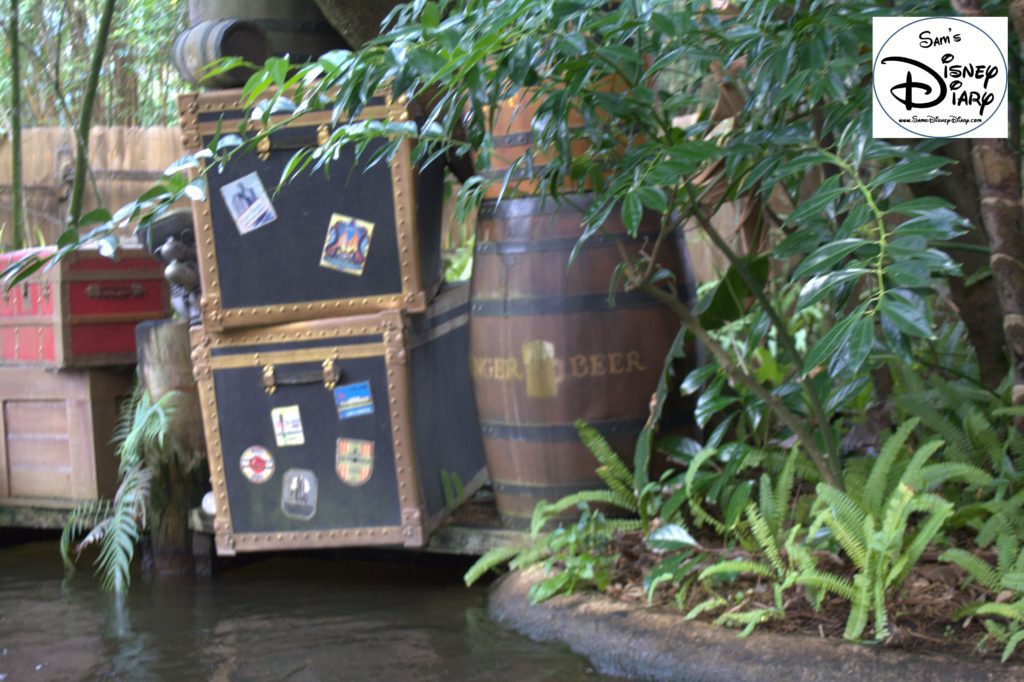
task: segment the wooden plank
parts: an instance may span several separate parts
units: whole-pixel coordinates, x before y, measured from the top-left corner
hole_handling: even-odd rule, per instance
[[[4,405],[4,413],[8,437],[14,438],[45,435],[63,435],[66,441],[67,425],[65,402],[61,400],[11,400]]]
[[[0,417],[0,500],[10,496],[6,436],[6,420]],[[7,403],[1,397],[0,400],[0,416],[3,416]]]
[[[15,505],[2,501],[0,505],[0,528],[62,529],[66,523],[71,509],[58,507],[42,506]]]
[[[525,546],[530,543],[530,537],[528,533],[499,528],[463,526],[451,524],[438,527],[431,536],[425,550],[434,553],[479,556],[494,548],[502,547]]]
[[[69,466],[58,469],[46,466],[39,466],[28,463],[12,464],[9,469],[11,496],[20,497],[62,497],[67,498],[71,496],[71,470]]]

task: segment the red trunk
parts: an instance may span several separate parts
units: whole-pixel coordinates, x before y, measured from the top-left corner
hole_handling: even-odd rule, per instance
[[[164,318],[168,315],[167,286],[163,278],[163,265],[140,249],[123,249],[115,261],[88,250],[70,255],[48,273],[36,274],[0,296],[0,364],[45,366],[54,368],[125,364],[135,364],[135,325],[143,320]],[[0,254],[0,270],[33,253],[43,256],[53,253],[52,247]]]

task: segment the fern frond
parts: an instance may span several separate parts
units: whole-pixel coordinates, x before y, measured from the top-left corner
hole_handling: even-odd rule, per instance
[[[715,625],[729,626],[744,626],[738,637],[744,638],[750,635],[757,626],[769,620],[784,618],[784,612],[775,608],[761,608],[738,612],[725,612],[713,621]]]
[[[75,507],[69,515],[62,532],[59,548],[63,563],[68,572],[74,572],[75,561],[71,557],[71,547],[77,537],[95,527],[110,516],[112,506],[112,502],[108,500],[97,500],[83,503]],[[76,555],[80,554],[82,547],[78,545]]]
[[[1024,610],[1019,602],[1015,603],[1000,603],[991,602],[978,605],[973,611],[973,615],[986,616],[998,616],[1010,621],[1019,622],[1024,622]]]
[[[632,490],[633,475],[607,441],[598,430],[587,424],[582,420],[578,420],[575,425],[582,442],[590,450],[601,465],[607,468],[609,474]]]
[[[621,532],[626,533],[639,531],[643,529],[643,522],[639,519],[607,519],[604,523],[606,528],[612,532]]]
[[[778,512],[776,506],[776,500],[774,495],[770,478],[767,473],[762,473],[758,485],[759,515],[772,530],[774,532],[776,529],[776,521],[778,517]]]
[[[925,512],[929,514],[923,523],[918,524],[917,530],[892,569],[885,584],[886,588],[898,586],[903,582],[917,563],[926,548],[941,532],[949,518],[953,513],[953,504],[937,496],[929,494],[915,496],[908,508],[910,513]]]
[[[932,440],[918,448],[900,478],[899,482],[910,486],[916,488],[922,487],[920,481],[920,472],[934,454],[944,446],[945,442],[941,440]]]
[[[857,575],[854,580],[855,597],[851,601],[851,609],[844,632],[844,639],[851,641],[859,641],[868,623],[870,612],[870,586],[866,575],[862,573]]]
[[[777,516],[772,526],[774,533],[778,535],[788,515],[795,480],[796,462],[799,451],[797,447],[793,447],[788,456],[775,484],[774,498],[774,504]]]
[[[745,574],[749,573],[766,578],[771,578],[775,577],[772,567],[767,564],[749,560],[734,559],[720,562],[706,568],[699,574],[698,579],[702,581],[708,578],[720,575],[737,574]]]
[[[708,611],[726,606],[728,603],[722,596],[715,595],[702,601],[696,605],[684,616],[684,620],[691,620]]]
[[[998,436],[999,430],[980,412],[972,410],[964,420],[964,430],[975,452],[987,455],[986,462],[993,471],[998,471],[1001,467],[1001,461],[1003,454],[1003,445]],[[976,462],[980,458],[975,458]]]
[[[775,570],[780,575],[786,571],[779,553],[775,536],[764,519],[758,512],[756,504],[750,503],[746,510],[746,516],[753,536]]]
[[[921,489],[931,489],[950,480],[958,480],[973,486],[980,487],[990,485],[994,482],[992,476],[973,464],[954,462],[944,462],[942,463],[930,464],[921,468],[917,480]]]
[[[999,575],[1005,575],[1012,572],[1014,565],[1019,553],[1019,542],[1017,536],[1012,534],[1006,534],[998,537],[996,542],[998,551],[997,558],[997,570]]]
[[[629,498],[635,498],[636,496],[631,486],[623,483],[621,480],[611,473],[608,467],[602,465],[597,468],[595,472],[608,487],[613,492],[619,495],[624,499]]]
[[[982,526],[976,537],[976,541],[979,547],[986,548],[991,545],[1000,534],[1009,534],[1015,532],[1013,524],[1007,515],[1000,511],[995,511]]]
[[[957,548],[953,548],[945,551],[938,557],[939,561],[955,564],[964,570],[980,585],[991,591],[999,590],[1000,577],[996,570],[986,561],[967,551]]]
[[[972,447],[966,435],[958,424],[950,420],[925,401],[914,396],[905,395],[894,398],[896,403],[918,418],[933,431],[941,436],[949,446],[951,453],[958,461],[969,462],[972,458]]]
[[[471,586],[485,574],[500,565],[508,562],[515,558],[525,549],[521,547],[497,547],[488,551],[484,554],[468,569],[463,578],[464,582],[467,587]]]
[[[605,504],[615,506],[634,513],[637,511],[635,498],[630,498],[609,490],[584,490],[564,497],[554,502],[543,504],[539,504],[535,507],[531,524],[531,534],[536,536],[552,516],[582,504]]]
[[[1001,662],[1004,663],[1010,658],[1021,641],[1024,641],[1024,629],[1015,631],[1012,636],[1010,636],[1003,651],[1001,658]]]
[[[831,593],[852,602],[856,597],[856,590],[853,584],[848,580],[827,572],[816,569],[802,571],[797,579],[797,583],[809,587]]]
[[[866,510],[877,517],[881,516],[882,508],[882,501],[886,499],[891,489],[889,480],[892,469],[897,459],[901,453],[910,435],[920,422],[918,418],[912,418],[900,425],[896,432],[885,441],[869,475],[863,494],[863,505]]]
[[[711,448],[705,448],[696,454],[689,464],[684,479],[684,488],[686,492],[688,505],[698,528],[705,523],[712,527],[718,534],[723,535],[727,532],[726,525],[708,513],[701,502],[700,497],[694,486],[696,477],[704,463],[716,455],[718,450]]]
[[[541,562],[551,556],[553,550],[545,539],[523,549],[520,554],[509,561],[509,568],[512,570],[520,570]]]
[[[863,525],[864,520],[867,516],[866,510],[845,493],[827,484],[822,483],[817,486],[818,499],[825,505],[825,509],[830,513],[832,517],[843,522],[843,524],[852,529],[860,529]]]

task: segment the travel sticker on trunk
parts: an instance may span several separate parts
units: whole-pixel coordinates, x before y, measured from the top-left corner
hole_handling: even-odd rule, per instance
[[[336,470],[341,482],[351,486],[359,486],[364,484],[372,477],[374,456],[374,441],[339,438],[337,442],[336,459]]]
[[[339,419],[342,420],[372,414],[374,410],[373,399],[369,381],[338,386],[333,390]]]
[[[284,473],[282,485],[281,507],[284,514],[288,517],[303,520],[311,520],[316,512],[318,492],[317,477],[313,471],[305,469],[290,469]]]
[[[364,271],[374,227],[374,223],[338,214],[333,213],[321,257],[320,266],[360,277]]]
[[[245,235],[276,220],[277,215],[260,178],[255,171],[223,186],[220,191],[235,224],[240,234]]]
[[[240,459],[240,470],[247,480],[256,485],[263,484],[271,478],[275,469],[275,461],[270,452],[262,446],[254,445],[244,451]]]
[[[298,404],[272,409],[271,414],[277,446],[280,447],[301,445],[305,444],[300,409]]]

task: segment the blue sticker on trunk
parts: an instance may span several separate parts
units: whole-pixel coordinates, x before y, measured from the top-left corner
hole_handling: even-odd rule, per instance
[[[334,389],[334,395],[339,419],[342,420],[367,415],[375,413],[371,389],[369,381],[356,383],[339,386]]]

